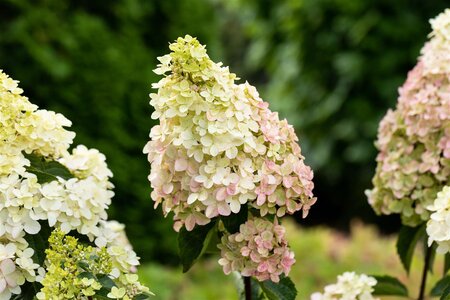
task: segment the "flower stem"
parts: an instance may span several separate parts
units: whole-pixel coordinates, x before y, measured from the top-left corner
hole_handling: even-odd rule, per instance
[[[432,255],[433,247],[427,247],[426,253],[425,256],[424,266],[422,275],[422,279],[420,289],[418,300],[424,300],[424,297],[426,285],[427,276],[430,262]]]
[[[244,276],[243,278],[244,282],[245,292],[245,300],[251,300],[252,298],[251,280],[251,277]]]

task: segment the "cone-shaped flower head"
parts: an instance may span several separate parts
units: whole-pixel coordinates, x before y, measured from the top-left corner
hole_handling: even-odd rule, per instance
[[[432,204],[438,192],[446,185],[450,183],[450,31],[450,9],[448,9],[431,21],[433,30],[430,35],[431,39],[423,48],[418,63],[408,75],[406,82],[399,90],[400,95],[396,109],[388,112],[380,124],[376,145],[379,150],[376,173],[373,179],[374,188],[367,192],[370,203],[376,212],[384,214],[400,213],[404,224],[413,226],[429,219],[429,212],[425,207]]]
[[[268,109],[268,103],[262,101],[255,88],[247,84],[235,84],[236,76],[219,63],[214,63],[208,56],[204,47],[194,38],[187,36],[170,45],[171,53],[158,58],[161,63],[154,72],[167,75],[152,87],[158,89],[157,93],[151,95],[150,103],[155,109],[152,118],[160,120],[160,125],[153,127],[150,134],[151,140],[144,149],[151,164],[151,173],[149,177],[153,191],[151,195],[156,205],[161,204],[165,214],[174,213],[175,226],[177,230],[184,224],[189,231],[197,224],[202,225],[208,223],[210,219],[219,215],[225,216],[239,212],[241,205],[250,205],[260,210],[260,215],[273,214],[281,216],[303,210],[305,217],[309,208],[315,201],[312,191],[313,186],[311,169],[305,165],[293,128],[284,120],[279,120],[278,115]]]

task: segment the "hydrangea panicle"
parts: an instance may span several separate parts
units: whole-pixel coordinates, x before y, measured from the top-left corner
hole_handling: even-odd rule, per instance
[[[450,41],[450,8],[431,21],[433,30],[430,36],[430,41],[426,43],[422,51],[417,64],[409,73],[406,82],[399,90],[398,104],[395,110],[390,110],[380,123],[376,145],[379,151],[377,158],[377,167],[373,182],[374,187],[371,191],[367,191],[369,202],[377,213],[387,214],[400,213],[404,224],[414,226],[428,219],[430,214],[426,207],[432,204],[438,191],[450,183]]]
[[[175,229],[185,226],[187,230],[192,230],[196,224],[204,225],[217,216],[227,216],[240,211],[242,205],[249,205],[257,208],[262,216],[269,214],[281,216],[303,210],[304,217],[315,200],[313,193],[312,170],[305,164],[294,129],[284,120],[280,120],[277,113],[270,111],[267,103],[262,100],[255,88],[247,83],[235,84],[236,76],[220,63],[214,63],[207,54],[205,47],[194,38],[188,35],[169,45],[172,53],[158,58],[160,62],[155,72],[165,76],[152,86],[159,91],[150,95],[150,104],[155,108],[152,118],[160,120],[160,124],[151,129],[150,140],[144,149],[151,164],[150,182],[153,189],[151,196],[157,206],[161,203],[164,214],[174,213]]]

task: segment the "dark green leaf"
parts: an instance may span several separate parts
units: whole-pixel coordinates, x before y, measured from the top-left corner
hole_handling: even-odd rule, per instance
[[[144,293],[140,293],[142,294],[139,294],[133,297],[133,300],[143,300],[150,299],[150,295]]]
[[[440,300],[450,300],[450,285],[448,285],[442,294]]]
[[[34,249],[33,260],[34,262],[42,266],[44,262],[45,258],[45,251],[49,246],[48,239],[52,231],[48,224],[44,222],[40,222],[41,228],[38,234],[34,235],[29,234],[25,235],[25,239],[28,243],[30,248]]]
[[[38,180],[39,184],[50,182],[55,180],[59,177],[67,180],[74,177],[66,167],[60,163],[56,161],[48,161],[44,158],[40,156],[33,154],[28,154],[24,153],[24,156],[30,161],[30,165],[26,169],[27,171],[36,175]]]
[[[389,276],[373,276],[377,281],[373,294],[376,295],[392,295],[408,297],[408,291],[405,285],[402,283],[396,278]]]
[[[201,255],[205,247],[205,241],[207,236],[209,232],[216,224],[216,220],[212,220],[211,222],[203,226],[196,225],[192,231],[187,231],[184,226],[180,230],[178,237],[178,244],[180,259],[181,263],[183,267],[183,272],[187,272],[195,262]]]
[[[93,299],[109,299],[111,298],[107,297],[108,293],[112,290],[108,289],[105,289],[107,288],[102,287],[100,290],[96,291],[95,298]]]
[[[432,289],[430,293],[430,295],[434,297],[441,296],[444,292],[446,288],[450,287],[450,276],[445,276],[445,277],[438,281]]]
[[[233,234],[239,231],[240,225],[246,222],[248,217],[248,207],[247,205],[243,205],[240,210],[239,213],[235,214],[231,214],[230,216],[222,216],[221,219],[225,227],[229,233]]]
[[[219,233],[217,229],[217,225],[211,230],[209,231],[205,240],[204,245],[204,246],[200,255],[201,256],[206,253],[212,254],[219,253],[220,253],[219,249],[217,246],[220,242]]]
[[[102,286],[104,288],[111,290],[112,287],[116,286],[115,282],[107,275],[105,274],[100,274],[96,276],[99,282]]]
[[[450,269],[450,253],[447,253],[445,256],[444,268],[443,272],[445,276],[446,275]]]
[[[425,223],[416,227],[402,226],[399,233],[397,243],[397,252],[405,269],[407,273],[409,273],[414,251],[418,242],[420,238],[424,236],[425,232]]]
[[[266,297],[270,300],[295,300],[297,293],[294,283],[291,281],[289,277],[283,277],[277,284],[269,280],[264,281],[260,282],[260,286],[264,293]]]
[[[85,261],[78,261],[77,264],[77,266],[81,268],[81,269],[85,271],[89,271],[89,264]]]
[[[86,271],[81,273],[76,277],[81,278],[86,278],[91,279],[96,277],[90,272],[89,272]]]

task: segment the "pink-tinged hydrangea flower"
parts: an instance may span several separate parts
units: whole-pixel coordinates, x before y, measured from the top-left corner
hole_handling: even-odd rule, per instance
[[[450,50],[450,9],[446,11],[431,21],[433,28],[431,39],[424,47],[418,63],[408,75],[407,81],[399,90],[400,94],[396,110],[388,112],[380,124],[376,146],[380,151],[377,157],[378,166],[373,180],[374,188],[367,192],[370,203],[377,213],[387,214],[400,213],[404,224],[414,226],[429,219],[429,212],[425,207],[433,203],[437,193],[445,185],[450,184]]]
[[[431,213],[430,219],[427,223],[426,230],[428,237],[428,243],[430,247],[433,242],[436,242],[438,246],[436,251],[441,254],[450,253],[450,186],[445,186],[442,191],[439,192],[436,199],[433,204],[426,207]]]
[[[187,36],[170,45],[171,53],[159,58],[160,63],[155,72],[166,76],[153,86],[158,92],[150,95],[150,103],[155,109],[152,118],[160,120],[160,125],[153,127],[150,133],[151,141],[143,148],[151,164],[150,182],[153,189],[151,196],[157,206],[161,203],[164,214],[174,213],[175,229],[185,226],[190,231],[196,224],[203,225],[209,222],[211,218],[239,212],[242,205],[250,205],[260,210],[261,215],[274,214],[281,216],[303,210],[304,217],[315,200],[313,193],[312,170],[306,166],[293,128],[284,120],[280,120],[277,113],[270,111],[266,102],[262,101],[255,88],[247,83],[235,84],[236,76],[220,63],[215,63],[207,56],[205,47],[194,38]]]
[[[374,300],[379,299],[372,296],[373,288],[377,283],[376,279],[372,277],[368,276],[364,274],[359,275],[354,272],[346,272],[338,276],[338,283],[326,286],[323,293],[315,293],[311,295],[311,300]]]
[[[219,263],[223,268],[224,274],[229,274],[233,271],[238,271],[244,276],[254,277],[260,281],[270,280],[274,282],[278,282],[282,274],[288,275],[291,267],[295,262],[294,253],[289,250],[285,236],[285,230],[275,219],[275,224],[269,221],[261,218],[254,218],[241,225],[238,233],[233,234],[225,233],[222,237],[221,242],[218,246],[221,251],[221,256]]]

